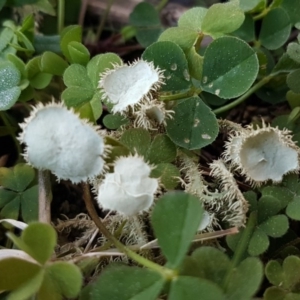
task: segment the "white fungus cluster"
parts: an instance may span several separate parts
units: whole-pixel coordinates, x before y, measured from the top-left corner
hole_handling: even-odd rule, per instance
[[[24,123],[20,125],[23,130],[19,137],[20,142],[26,145],[24,157],[29,164],[40,170],[49,170],[56,175],[58,179],[71,180],[74,184],[92,179],[103,172],[104,166],[105,146],[103,138],[100,136],[96,128],[79,118],[73,111],[68,109],[60,104],[52,103],[45,106],[41,104],[34,108],[29,118],[26,119]]]
[[[104,209],[115,211],[126,216],[130,216],[138,214],[139,212],[146,211],[150,208],[154,200],[154,195],[158,187],[158,180],[154,178],[149,178],[152,168],[148,164],[144,162],[143,158],[136,155],[135,156],[121,157],[116,160],[114,164],[114,173],[106,173],[105,178],[97,189],[98,194],[97,199],[99,205]]]

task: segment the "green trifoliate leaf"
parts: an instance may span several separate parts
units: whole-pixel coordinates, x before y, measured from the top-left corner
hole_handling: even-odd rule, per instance
[[[231,2],[216,4],[212,5],[208,10],[206,14],[203,19],[202,26],[202,31],[206,34],[210,35],[214,38],[218,38],[222,36],[227,33],[230,33],[236,30],[241,26],[243,22],[245,17],[243,12],[240,8],[238,2]]]
[[[261,41],[262,45],[268,49],[273,50],[277,49],[283,45],[287,40],[290,34],[291,29],[291,25],[290,20],[287,14],[282,8],[276,8],[271,10],[263,20],[261,30],[259,37],[260,41]]]
[[[273,216],[279,212],[281,208],[280,201],[274,197],[269,195],[263,195],[258,202],[258,223],[261,223],[269,218]]]
[[[159,200],[155,206],[152,215],[151,222],[156,236],[163,253],[168,261],[168,265],[172,268],[178,267],[182,261],[188,249],[194,235],[198,228],[202,218],[203,210],[198,198],[185,193],[178,193],[170,193],[165,195],[161,198]]]
[[[4,62],[0,62],[0,79],[1,77],[0,86],[0,111],[7,110],[13,106],[15,104],[19,97],[21,92],[21,88],[18,86],[20,82],[21,76],[20,72],[19,71],[11,62],[3,61]]]
[[[246,92],[251,86],[255,80],[259,69],[259,63],[255,52],[248,44],[238,38],[230,37],[222,37],[212,42],[207,48],[204,55],[203,70],[202,87],[204,91],[214,94],[222,98],[228,99],[236,97]],[[237,84],[232,84],[234,82]]]
[[[62,76],[65,70],[68,66],[67,62],[55,53],[49,51],[45,51],[41,57],[40,62],[40,67],[42,72],[60,76]]]
[[[146,269],[135,267],[131,267],[118,265],[108,267],[91,286],[88,286],[89,290],[89,300],[97,300],[101,298],[113,300],[153,300],[157,298],[164,284],[164,280],[159,273]],[[81,300],[85,300],[86,296],[80,298]]]
[[[166,127],[168,135],[173,142],[179,146],[188,149],[199,149],[212,143],[217,136],[219,127],[215,116],[199,97],[190,97],[180,103],[174,107],[175,115],[172,119],[167,120],[167,127]]]
[[[68,44],[68,49],[71,60],[71,64],[72,63],[80,64],[84,66],[89,62],[90,58],[90,54],[87,48],[81,43],[76,41],[73,41]]]
[[[284,187],[274,186],[268,186],[264,188],[263,187],[262,193],[263,197],[267,195],[275,197],[276,199],[280,201],[280,209],[284,208],[287,204],[293,200],[294,195],[290,189]]]
[[[190,76],[188,70],[188,64],[185,55],[183,51],[179,46],[172,42],[166,41],[161,41],[153,44],[146,49],[142,56],[144,60],[153,61],[154,65],[162,70],[164,70],[165,84],[161,87],[160,92],[168,92],[183,91],[188,90],[191,86]]]

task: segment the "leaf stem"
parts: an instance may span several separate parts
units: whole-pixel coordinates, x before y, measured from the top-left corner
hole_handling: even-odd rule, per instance
[[[99,41],[104,28],[105,23],[109,14],[111,8],[115,0],[108,0],[107,3],[107,5],[103,15],[100,22],[99,26],[98,26],[95,38],[96,43],[98,41]]]
[[[169,0],[161,0],[159,4],[157,5],[156,5],[155,9],[159,12],[166,6]]]
[[[174,270],[168,269],[157,264],[141,256],[128,248],[124,245],[117,239],[113,236],[105,226],[99,217],[92,201],[89,186],[87,183],[82,184],[83,188],[83,196],[87,210],[90,216],[103,235],[112,243],[113,243],[118,250],[126,254],[126,255],[140,264],[144,266],[161,274],[164,278],[168,280],[172,279],[177,276],[177,272]]]
[[[250,215],[245,229],[243,232],[241,237],[238,243],[232,259],[232,264],[225,277],[224,276],[223,286],[226,290],[226,286],[227,286],[230,279],[230,276],[234,268],[237,267],[242,260],[247,249],[250,239],[255,228],[257,224],[257,211],[253,211]]]
[[[262,12],[252,18],[254,19],[252,20],[256,21],[261,19],[269,13],[270,9],[270,7],[266,8],[262,11]]]
[[[58,0],[58,25],[57,23],[58,29],[58,30],[59,35],[62,31],[64,27],[65,17],[65,0]]]
[[[243,95],[232,102],[228,104],[214,110],[212,111],[216,114],[219,114],[227,111],[242,103],[244,101],[252,94],[263,86],[269,82],[272,77],[270,74],[269,76],[265,77],[254,85],[244,94]]]
[[[184,92],[180,92],[175,94],[167,94],[161,93],[159,96],[159,100],[164,101],[169,101],[180,100],[184,98],[190,97],[196,94],[200,94],[202,90],[201,89],[197,89],[193,87],[189,90]]]
[[[46,170],[39,170],[38,173],[39,198],[39,207],[38,214],[39,222],[47,223],[50,224],[51,222],[51,207],[52,195],[50,177],[50,172]]]

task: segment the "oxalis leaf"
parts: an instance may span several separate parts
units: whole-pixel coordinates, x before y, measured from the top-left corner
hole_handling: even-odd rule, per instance
[[[190,97],[176,105],[173,109],[175,113],[173,118],[167,120],[167,126],[166,128],[168,135],[173,142],[179,146],[190,150],[202,148],[210,144],[214,141],[218,134],[219,127],[215,116],[208,106],[207,107],[199,97]]]
[[[188,70],[188,63],[186,59],[185,55],[182,49],[176,44],[172,42],[168,41],[162,41],[154,43],[145,50],[142,56],[143,59],[147,61],[153,61],[154,65],[165,71],[164,73],[165,79],[165,85],[162,86],[160,90],[162,92],[171,92],[188,90],[191,86],[190,76]]]
[[[259,70],[259,64],[257,56],[255,52],[246,42],[234,37],[222,37],[212,42],[207,48],[204,55],[203,70],[203,76],[201,84],[203,90],[216,95],[222,98],[227,99],[237,97],[246,92],[251,86],[255,80]]]
[[[0,111],[3,110],[7,110],[13,106],[15,104],[19,97],[21,92],[21,88],[18,86],[20,82],[21,76],[21,75],[18,69],[11,63],[6,61],[2,61],[1,63],[0,61],[0,79],[1,77],[0,84]]]
[[[178,267],[182,261],[197,230],[201,221],[203,212],[199,199],[186,193],[181,193],[177,192],[167,194],[160,198],[153,210],[151,221],[155,234],[163,253],[167,258],[169,267],[174,268]]]
[[[119,300],[156,300],[164,284],[164,279],[156,272],[149,270],[136,267],[130,267],[122,265],[112,265],[105,270],[93,284],[87,287],[88,293],[83,290],[81,295],[80,300],[96,300],[100,299]]]

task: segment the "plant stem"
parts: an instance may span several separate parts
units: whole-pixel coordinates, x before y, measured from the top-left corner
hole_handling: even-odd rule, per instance
[[[202,90],[192,87],[190,90],[181,93],[171,94],[163,94],[163,93],[159,95],[159,100],[164,101],[170,101],[179,100],[185,98],[190,97],[196,94],[198,95]]]
[[[157,5],[156,5],[155,9],[159,12],[166,6],[169,0],[161,0],[159,4]]]
[[[265,77],[250,88],[247,92],[237,99],[230,103],[214,110],[212,111],[216,114],[222,113],[231,109],[240,104],[244,101],[252,94],[260,88],[266,84],[271,80],[272,76],[269,76]]]
[[[50,179],[50,175],[49,171],[45,170],[39,170],[38,173],[39,196],[39,206],[38,217],[40,222],[42,222],[50,224],[51,220],[51,207],[52,195]]]
[[[262,12],[257,15],[253,17],[253,20],[256,21],[261,19],[269,13],[270,9],[269,7],[267,8],[265,8]]]
[[[15,134],[9,121],[6,115],[6,112],[4,111],[0,111],[0,116],[5,126],[8,130],[15,144],[18,154],[18,158],[20,158],[21,150],[20,144],[17,139]]]
[[[248,245],[253,232],[257,224],[257,211],[253,211],[250,215],[247,224],[245,228],[234,252],[234,254],[232,260],[232,265],[230,269],[228,271],[224,279],[223,284],[223,288],[227,289],[226,288],[230,279],[230,276],[234,268],[237,267],[243,258],[245,253],[247,250]]]
[[[101,19],[99,26],[98,26],[96,34],[95,39],[96,42],[100,40],[101,35],[104,28],[105,23],[109,14],[111,8],[115,0],[108,0],[107,3],[107,5],[104,13]]]
[[[126,255],[140,264],[148,268],[160,273],[165,279],[171,279],[177,276],[176,271],[163,267],[139,255],[128,248],[124,245],[117,239],[111,234],[102,222],[98,215],[91,198],[89,185],[85,183],[81,186],[83,186],[83,196],[87,210],[90,216],[103,235],[112,243],[113,243],[118,250],[126,254]]]
[[[58,30],[59,35],[62,31],[64,27],[65,11],[65,0],[58,0],[58,25],[57,23],[58,29]]]

